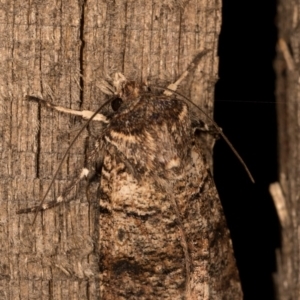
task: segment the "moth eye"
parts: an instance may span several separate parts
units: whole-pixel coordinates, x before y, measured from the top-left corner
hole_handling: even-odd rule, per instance
[[[111,106],[113,110],[113,111],[117,111],[120,107],[123,102],[124,101],[120,98],[118,98],[114,99],[111,103]]]

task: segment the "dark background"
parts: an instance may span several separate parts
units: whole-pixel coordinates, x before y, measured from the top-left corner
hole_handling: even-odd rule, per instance
[[[276,19],[276,0],[258,1],[223,0],[223,22],[219,45],[220,66],[219,71],[220,80],[217,84],[215,100],[215,117],[216,121],[244,159],[256,180],[255,185],[251,182],[242,166],[224,141],[220,140],[216,143],[214,158],[215,170],[214,168],[215,179],[231,233],[244,293],[245,299],[274,299],[274,289],[272,281],[272,273],[276,272],[275,249],[280,247],[280,229],[274,205],[268,191],[269,184],[277,180],[277,143],[275,99],[274,91],[275,87],[275,74],[273,68],[277,38]]]

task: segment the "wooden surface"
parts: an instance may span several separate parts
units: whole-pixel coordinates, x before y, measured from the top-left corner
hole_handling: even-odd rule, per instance
[[[0,218],[0,299],[99,299],[99,279],[97,275],[97,255],[94,251],[95,204],[87,201],[84,183],[72,193],[76,200],[39,214],[35,224],[31,226],[33,215],[16,215],[16,210],[36,205],[43,195],[60,160],[76,132],[68,132],[83,123],[79,118],[60,114],[24,100],[25,95],[38,95],[66,108],[95,110],[108,97],[100,91],[101,81],[109,78],[119,70],[129,79],[167,86],[178,78],[198,53],[206,49],[210,51],[193,70],[179,90],[212,115],[214,85],[217,79],[218,63],[217,52],[218,36],[220,29],[221,1],[200,0],[196,1],[102,1],[25,1],[15,0],[0,4],[0,33],[1,38],[0,59],[1,71],[0,75],[1,151]],[[83,165],[88,145],[86,132],[71,150],[46,201],[54,200]]]
[[[282,229],[281,236],[281,249],[277,249],[277,271],[274,275],[275,285],[277,292],[277,299],[283,300],[300,298],[300,240],[299,236],[300,216],[299,212],[300,168],[300,154],[299,150],[300,136],[299,117],[300,119],[299,108],[300,95],[299,78],[300,74],[299,70],[300,58],[299,45],[300,47],[300,33],[299,29],[300,23],[299,6],[299,2],[281,0],[278,4],[278,36],[277,57],[274,65],[277,77],[276,90],[278,130],[279,170],[279,182],[277,186],[277,192],[272,194],[281,224]]]

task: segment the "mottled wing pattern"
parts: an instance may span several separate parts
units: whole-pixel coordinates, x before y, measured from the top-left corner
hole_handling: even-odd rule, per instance
[[[90,158],[91,163],[101,157],[102,165],[99,192],[99,230],[96,247],[99,254],[100,282],[101,299],[242,299],[236,266],[229,234],[218,195],[208,167],[201,151],[201,146],[195,136],[188,107],[185,103],[174,98],[163,96],[155,96],[133,82],[129,82],[123,87],[121,95],[122,103],[103,132]]]

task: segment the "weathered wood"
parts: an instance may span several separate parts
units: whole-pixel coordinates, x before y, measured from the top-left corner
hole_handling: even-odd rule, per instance
[[[100,91],[101,80],[109,78],[115,71],[121,71],[128,78],[138,81],[146,81],[166,86],[177,79],[197,54],[205,49],[211,50],[199,63],[179,89],[212,115],[214,85],[217,79],[218,59],[216,54],[220,24],[221,5],[220,1],[89,1],[25,1],[14,0],[0,5],[0,19],[1,45],[0,54],[1,74],[0,87],[1,136],[0,233],[1,248],[0,265],[0,299],[99,299],[99,258],[95,250],[95,240],[97,205],[87,201],[84,185],[80,185],[73,194],[77,200],[39,214],[35,224],[31,227],[33,215],[16,215],[16,210],[36,205],[43,195],[56,168],[74,133],[64,134],[81,123],[80,118],[59,114],[36,104],[24,102],[25,94],[40,95],[59,105],[75,109],[95,110],[107,97]],[[84,163],[87,145],[85,134],[72,149],[55,182],[55,187],[45,201],[50,201],[58,195]],[[235,299],[241,299],[238,292]]]
[[[299,113],[300,89],[299,85],[300,45],[300,17],[299,13],[300,3],[288,0],[283,0],[278,2],[278,38],[277,55],[275,63],[275,68],[277,77],[276,90],[278,130],[279,168],[279,183],[270,187],[281,224],[281,249],[277,249],[277,271],[274,275],[275,285],[277,292],[277,299],[283,300],[300,298],[300,263],[299,255],[300,251],[299,240],[299,232],[300,220],[299,211],[300,167],[299,140],[300,142]]]

